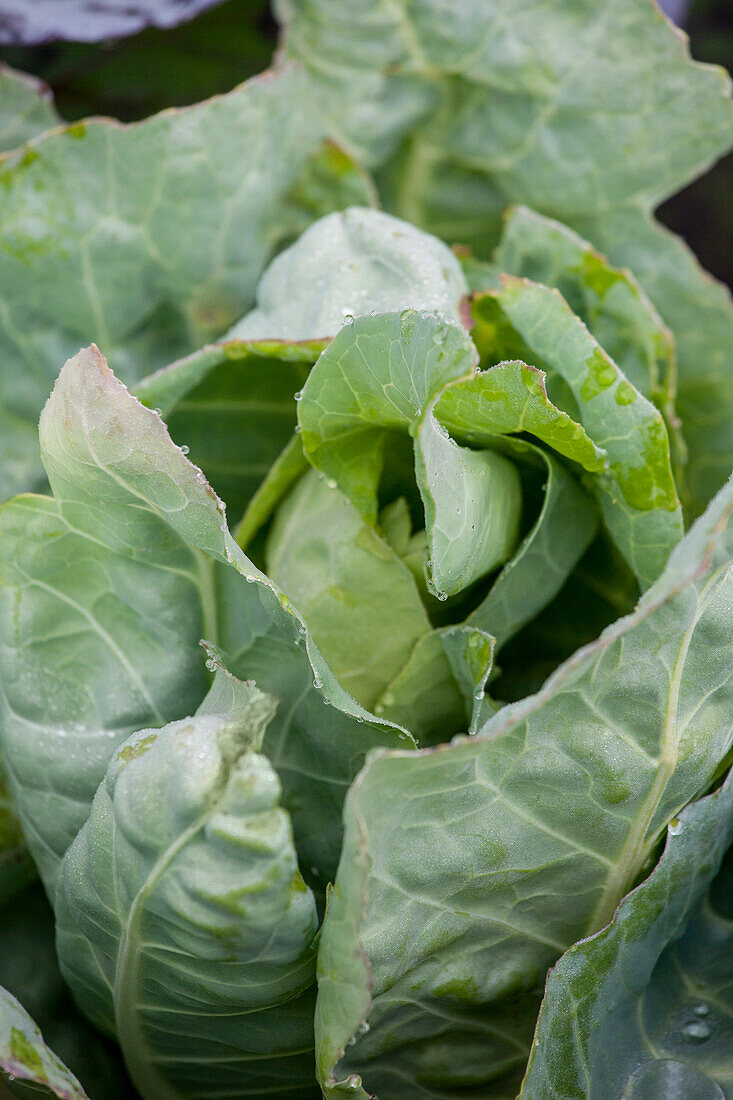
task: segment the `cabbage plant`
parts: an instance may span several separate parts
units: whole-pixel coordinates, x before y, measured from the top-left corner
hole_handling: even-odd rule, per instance
[[[679,35],[647,0],[510,5],[292,0],[277,7],[286,32],[274,71],[212,101],[126,127],[103,120],[58,127],[40,88],[6,72],[8,133],[30,142],[0,163],[7,202],[0,234],[0,415],[4,422],[0,520],[0,886],[6,930],[0,938],[0,1069],[17,1095],[192,1100],[281,1096],[399,1100],[614,1100],[733,1096],[730,984],[733,698],[733,433],[725,357],[733,341],[733,312],[725,293],[653,219],[653,206],[732,143],[733,122],[724,75],[690,61]]]

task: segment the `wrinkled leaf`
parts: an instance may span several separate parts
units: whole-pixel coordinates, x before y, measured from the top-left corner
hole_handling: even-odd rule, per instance
[[[670,824],[665,853],[650,877],[623,900],[611,924],[595,936],[571,948],[550,973],[531,1058],[521,1095],[528,1100],[603,1100],[614,1095],[626,1100],[660,1100],[672,1096],[717,1100],[733,1095],[731,1084],[733,1000],[729,981],[732,940],[730,891],[733,848],[733,778],[724,788],[692,805]],[[719,878],[713,881],[724,859]]]
[[[158,415],[139,404],[114,377],[99,352],[91,348],[68,361],[41,420],[42,451],[54,497],[21,497],[0,509],[0,617],[5,645],[0,656],[3,689],[2,746],[27,840],[50,890],[59,860],[86,819],[92,799],[115,749],[134,729],[163,725],[197,709],[206,688],[199,639],[203,636],[228,652],[233,673],[253,680],[281,700],[281,710],[269,729],[264,747],[281,778],[307,875],[322,881],[332,874],[339,848],[341,801],[367,750],[378,744],[412,744],[411,735],[367,714],[343,692],[308,636],[306,624],[273,585],[246,559],[227,530],[224,507],[202,475],[172,442]],[[47,787],[39,791],[36,779],[41,762]]]
[[[632,612],[562,666],[536,695],[502,708],[473,738],[416,754],[384,753],[372,758],[355,782],[346,803],[344,850],[322,935],[316,1027],[319,1077],[328,1096],[376,1096],[458,1097],[470,1086],[485,1095],[514,1096],[522,1073],[546,969],[570,944],[604,926],[654,849],[663,826],[708,782],[731,743],[730,715],[733,704],[733,653],[728,618],[733,589],[733,481],[674,551],[663,574]]]
[[[733,140],[733,116],[728,99],[729,85],[722,70],[690,62],[686,41],[651,4],[619,0],[601,10],[590,0],[549,5],[533,0],[519,8],[508,0],[489,5],[473,0],[457,8],[443,0],[390,3],[385,0],[281,0],[275,7],[286,29],[285,56],[299,59],[312,76],[335,134],[355,148],[371,167],[386,165],[389,205],[395,213],[452,241],[494,243],[499,214],[508,201],[521,202],[568,222],[626,205],[649,210],[723,153]]]
[[[214,1076],[217,1088],[236,1098],[258,1091],[289,1096],[298,1084],[303,1096],[313,1095],[312,1036],[314,942],[318,924],[315,902],[298,869],[289,816],[279,805],[280,784],[270,763],[258,750],[278,702],[252,684],[236,681],[220,668],[211,690],[196,715],[161,728],[136,732],[114,755],[85,824],[64,858],[56,890],[57,942],[62,971],[83,1011],[101,1028],[117,1037],[135,1086],[145,1097],[204,1096]]]
[[[722,69],[692,62],[685,37],[649,2],[617,0],[600,8],[594,0],[567,0],[551,5],[531,0],[519,8],[509,0],[464,2],[459,9],[443,0],[348,0],[282,0],[275,6],[286,31],[284,56],[297,58],[307,67],[333,131],[380,173],[380,191],[386,208],[452,243],[470,243],[486,259],[499,239],[501,214],[509,204],[522,203],[574,227],[618,264],[632,269],[674,333],[679,357],[679,409],[690,447],[692,507],[699,512],[733,466],[733,416],[723,373],[733,354],[733,311],[726,289],[705,276],[683,243],[656,225],[649,212],[733,146],[733,120],[729,78]]]
[[[210,101],[128,126],[102,120],[73,124],[2,160],[3,218],[0,234],[0,407],[3,424],[3,459],[0,469],[0,498],[38,484],[42,476],[32,429],[62,361],[94,338],[123,378],[130,382],[219,336],[252,304],[258,277],[275,249],[324,209],[307,214],[297,190],[323,149],[321,125],[308,107],[304,75],[289,67],[276,75],[266,74]],[[341,205],[343,169],[331,164],[330,208]],[[353,201],[353,182],[347,172],[349,199]]]
[[[617,364],[637,390],[664,408],[674,398],[675,376],[675,352],[671,333],[631,273],[614,267],[586,241],[562,224],[521,206],[511,210],[505,221],[501,240],[495,254],[495,262],[501,270],[558,289],[573,312],[583,320],[597,341]]]

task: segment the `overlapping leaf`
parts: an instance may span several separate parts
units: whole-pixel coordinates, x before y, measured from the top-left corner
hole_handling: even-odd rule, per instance
[[[521,1095],[526,1100],[601,1100],[614,1095],[626,1100],[658,1100],[673,1096],[718,1100],[731,1096],[731,1036],[733,1009],[730,985],[731,929],[731,881],[733,826],[733,779],[729,779],[724,788],[692,805],[670,824],[665,852],[651,876],[622,902],[611,924],[595,936],[571,948],[550,973],[533,1049]]]
[[[210,691],[194,717],[134,734],[115,754],[95,798],[89,819],[64,857],[56,893],[57,939],[61,968],[81,1007],[98,1025],[118,1038],[135,1086],[145,1097],[207,1097],[215,1078],[217,1090],[230,1096],[315,1094],[312,1065],[314,944],[318,923],[315,900],[299,872],[289,816],[279,805],[280,785],[271,764],[258,750],[278,702],[251,683],[238,682],[220,668]]]
[[[655,580],[683,531],[681,508],[672,472],[669,441],[662,415],[632,384],[554,289],[506,275],[502,292],[489,292],[478,304],[484,308],[483,320],[497,335],[496,357],[504,357],[504,341],[516,341],[541,363],[546,364],[569,388],[580,420],[594,442],[607,453],[607,465],[596,482],[597,494],[610,534],[643,585]]]
[[[386,753],[371,759],[354,784],[346,804],[344,850],[322,936],[316,1028],[319,1074],[327,1095],[450,1097],[464,1094],[514,1096],[522,1072],[546,968],[572,942],[601,928],[652,852],[666,823],[708,783],[731,744],[730,714],[733,703],[733,653],[728,620],[733,581],[733,483],[728,484],[672,555],[667,567],[636,608],[560,668],[538,694],[501,709],[473,738],[415,754]]]
[[[67,127],[2,160],[3,220],[0,235],[0,407],[4,421],[0,498],[34,485],[42,477],[32,428],[61,363],[81,346],[95,339],[127,382],[194,350],[227,330],[252,304],[257,280],[275,248],[316,217],[358,196],[368,204],[370,192],[347,157],[335,160],[322,140],[322,125],[308,106],[303,74],[289,68],[276,75],[266,74],[225,95],[177,112],[167,112],[130,127],[99,119]]]
[[[286,29],[285,56],[298,58],[308,69],[333,131],[380,171],[380,190],[388,209],[452,242],[469,243],[485,258],[499,239],[501,214],[508,204],[522,203],[574,227],[620,265],[632,268],[676,337],[679,359],[679,407],[690,446],[692,503],[699,511],[733,467],[731,388],[722,382],[733,356],[733,311],[726,290],[705,277],[684,245],[659,227],[649,215],[656,205],[710,165],[733,145],[733,119],[729,81],[723,70],[691,62],[685,39],[652,3],[622,0],[600,5],[594,0],[567,0],[548,6],[539,0],[462,3],[460,12],[443,0],[368,0],[280,0],[277,9]]]
[[[112,375],[97,350],[82,352],[65,366],[41,420],[44,461],[55,497],[20,497],[0,511],[0,612],[4,643],[1,659],[3,749],[28,842],[50,889],[61,857],[86,819],[92,798],[117,745],[135,729],[161,725],[195,710],[205,691],[205,674],[198,640],[203,636],[227,650],[234,673],[252,679],[282,701],[280,711],[268,730],[265,747],[282,781],[307,877],[331,876],[339,848],[341,800],[365,752],[376,744],[412,744],[409,734],[367,715],[342,690],[309,639],[305,622],[244,556],[228,532],[224,508],[200,472],[172,442],[158,415],[139,404]]]

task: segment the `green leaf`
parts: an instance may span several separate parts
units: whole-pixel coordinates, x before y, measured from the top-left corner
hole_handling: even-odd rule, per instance
[[[421,746],[444,742],[458,732],[476,733],[485,698],[484,691],[493,663],[495,639],[484,631],[468,624],[463,624],[433,631],[419,639],[403,669],[378,700],[374,709],[376,714],[383,715],[411,730],[416,735]]]
[[[313,224],[296,242],[274,259],[259,283],[256,308],[234,326],[227,338],[308,340],[336,335],[346,318],[372,312],[384,313],[408,307],[442,314],[459,321],[462,300],[469,291],[458,259],[441,241],[410,224],[377,210],[354,207],[338,213],[333,213]]]
[[[678,359],[677,405],[689,451],[689,464],[685,472],[691,512],[698,514],[727,478],[733,465],[733,391],[730,385],[730,364],[733,359],[733,307],[729,290],[706,273],[685,243],[652,220],[632,210],[581,223],[579,229],[590,236],[614,261],[631,267],[674,334]]]
[[[323,147],[323,128],[308,104],[307,78],[292,67],[190,108],[166,112],[130,127],[103,120],[78,123],[53,132],[34,143],[30,152],[12,154],[2,159],[3,223],[0,235],[0,405],[12,468],[2,463],[0,498],[38,484],[42,475],[29,425],[34,424],[61,363],[94,336],[122,378],[130,382],[219,336],[252,304],[258,278],[275,249],[303,227],[304,213],[295,189]],[[336,186],[331,208],[342,205]]]
[[[570,948],[550,973],[522,1095],[527,1100],[603,1100],[614,1095],[627,1100],[660,1100],[673,1096],[718,1100],[731,1095],[731,1019],[733,1012],[729,974],[733,936],[730,901],[733,830],[733,778],[723,788],[690,806],[670,824],[665,852],[651,876],[623,900],[610,925],[595,936]]]
[[[404,1098],[457,1097],[472,1088],[485,1094],[514,1097],[522,1072],[546,969],[571,943],[602,928],[655,849],[661,830],[708,782],[731,744],[730,715],[733,704],[733,650],[728,619],[733,587],[733,485],[731,481],[672,554],[664,572],[634,610],[564,664],[536,694],[499,710],[473,737],[414,754],[387,752],[372,757],[351,788],[346,804],[344,850],[322,935],[316,1027],[318,1073],[326,1095],[392,1096],[398,1085]]]
[[[440,599],[457,592],[508,558],[516,541],[521,500],[518,476],[506,458],[488,451],[472,452],[451,440],[432,414],[434,405],[447,386],[472,377],[477,353],[464,330],[430,314],[405,309],[401,312],[363,317],[343,329],[319,358],[308,379],[298,409],[305,456],[345,493],[368,523],[376,523],[378,507],[377,491],[390,430],[408,432],[414,437],[415,472],[424,507],[429,553],[427,572],[429,590]]]
[[[274,461],[265,477],[251,498],[243,516],[234,533],[237,542],[244,551],[249,543],[270,517],[274,510],[297,479],[309,469],[298,434],[294,434]]]
[[[0,70],[0,151],[9,151],[29,142],[47,130],[60,124],[61,120],[53,105],[52,93],[48,87],[34,77],[4,66]],[[32,164],[35,154],[33,149],[25,150],[25,155]]]
[[[268,537],[265,568],[268,576],[292,599],[308,623],[313,639],[342,686],[363,706],[371,710],[382,691],[404,665],[415,642],[432,629],[411,572],[387,543],[365,523],[350,502],[312,469],[299,482],[279,508]]]
[[[722,70],[691,62],[686,40],[652,4],[620,0],[601,9],[591,0],[550,5],[532,0],[519,7],[509,0],[447,8],[443,0],[390,3],[386,0],[349,0],[336,6],[328,0],[279,0],[277,11],[286,31],[284,57],[297,58],[307,69],[334,132],[371,167],[383,166],[383,187],[389,210],[449,240],[479,245],[484,255],[497,239],[499,215],[508,202],[520,202],[569,223],[624,207],[649,210],[704,169],[733,143],[733,124],[728,79]]]
[[[45,1043],[38,1027],[19,1002],[4,988],[0,987],[0,1070],[4,1079],[9,1082],[15,1095],[56,1097],[60,1100],[89,1100],[86,1093],[76,1078]]]
[[[528,432],[560,454],[576,462],[588,471],[599,472],[605,466],[605,451],[592,440],[581,425],[555,405],[547,395],[544,372],[522,362],[500,362],[489,370],[479,372],[472,378],[446,390],[436,405],[436,417],[453,435],[474,445],[494,441],[494,436],[509,433]]]
[[[56,893],[57,943],[62,971],[81,1007],[94,1022],[117,1037],[134,1083],[144,1097],[202,1096],[215,1077],[217,1090],[243,1097],[258,1092],[313,1095],[312,1045],[313,981],[318,921],[315,900],[299,872],[289,816],[279,805],[280,784],[270,762],[257,750],[278,703],[253,684],[235,681],[219,667],[212,689],[194,717],[134,734],[114,755],[85,824],[64,858]]]
[[[580,412],[581,421],[593,440],[608,453],[608,464],[595,484],[603,515],[611,535],[643,585],[651,583],[659,574],[683,530],[681,510],[671,470],[669,442],[661,414],[636,390],[579,319],[575,317],[557,291],[523,279],[505,276],[505,287],[502,293],[488,296],[540,360],[548,364],[569,385]]]
[[[205,674],[199,640],[203,636],[229,653],[233,673],[251,679],[281,700],[281,712],[269,728],[264,748],[280,775],[307,873],[323,882],[333,873],[340,844],[342,798],[367,751],[378,744],[413,744],[410,734],[364,712],[341,688],[310,639],[306,624],[280,592],[246,559],[228,531],[224,507],[202,475],[171,440],[159,416],[138,403],[115,378],[96,348],[80,353],[65,366],[41,419],[42,451],[54,497],[21,497],[0,509],[0,628],[5,642],[0,657],[2,748],[28,843],[51,892],[59,860],[87,818],[91,801],[117,746],[135,729],[162,725],[194,711],[205,693]],[[38,765],[43,767],[45,786],[37,788]]]
[[[284,56],[299,59],[308,71],[332,131],[379,173],[380,192],[386,209],[447,240],[471,245],[486,259],[500,238],[502,213],[509,204],[522,203],[575,228],[619,265],[631,267],[674,334],[679,356],[679,409],[690,447],[692,507],[697,513],[726,479],[733,464],[733,419],[724,372],[733,347],[733,311],[726,289],[705,276],[687,247],[652,220],[652,208],[702,172],[733,145],[730,81],[723,69],[691,61],[686,37],[650,2],[618,0],[600,10],[594,0],[553,4],[529,0],[520,9],[510,0],[484,5],[473,3],[446,14],[444,1],[347,0],[336,7],[328,0],[280,0],[276,10],[286,30]]]
[[[544,468],[546,479],[541,509],[534,524],[524,538],[513,556],[501,571],[486,595],[468,616],[468,623],[491,634],[499,648],[554,599],[591,542],[598,527],[596,512],[587,494],[562,464],[545,451],[522,440],[511,440],[511,449],[515,454]]]
[[[292,437],[296,422],[295,394],[301,389],[323,345],[301,345],[276,342],[251,344],[234,341],[203,349],[144,379],[133,391],[148,407],[157,408],[165,418],[173,440],[183,447],[227,505],[230,516],[242,516],[279,454]]]

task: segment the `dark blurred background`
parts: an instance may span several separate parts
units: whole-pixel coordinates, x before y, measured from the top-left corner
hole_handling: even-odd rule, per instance
[[[268,66],[277,42],[277,27],[268,0],[206,0],[214,5],[192,20],[170,30],[148,29],[126,38],[95,43],[52,42],[30,47],[0,45],[0,60],[42,78],[52,87],[59,111],[68,121],[100,113],[131,122],[167,107],[186,105],[227,90]],[[659,216],[670,228],[684,236],[707,269],[733,287],[733,219],[729,202],[733,187],[733,153],[702,178],[660,207]],[[733,0],[663,0],[662,7],[683,26],[690,38],[692,54],[697,60],[721,64],[733,72]],[[0,20],[4,3],[0,0]]]

